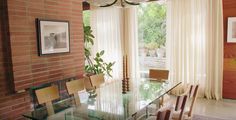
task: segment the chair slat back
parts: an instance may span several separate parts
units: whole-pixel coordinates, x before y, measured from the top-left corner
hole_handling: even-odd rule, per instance
[[[104,78],[104,74],[96,74],[98,75],[94,75],[90,76],[90,81],[91,79],[92,86],[97,88],[98,87],[105,82]]]
[[[38,99],[38,103],[41,104],[49,102],[51,102],[51,101],[59,98],[59,91],[57,86],[53,85],[52,86],[40,89],[35,91],[37,99]]]
[[[193,98],[196,97],[198,91],[199,85],[191,85],[189,91],[189,98]]]
[[[86,90],[90,90],[94,88],[92,85],[91,81],[89,77],[84,77],[84,82]]]
[[[84,81],[84,79],[80,79],[76,80],[70,81],[66,83],[67,90],[70,95],[73,94],[74,98],[74,101],[76,105],[80,105],[81,103],[80,102],[80,98],[78,92],[82,90],[84,90],[85,86]]]
[[[197,97],[199,86],[200,85],[191,85],[190,88],[189,94],[189,98],[193,98],[192,99],[190,107],[190,110],[188,114],[189,117],[193,116],[192,115],[193,108]]]
[[[188,95],[180,95],[182,96],[177,96],[176,106],[175,107],[175,111],[180,111],[179,120],[182,120],[185,108],[188,97]]]
[[[169,71],[167,70],[162,70],[154,69],[150,69],[149,72],[149,76],[150,78],[161,79],[168,79],[169,73]]]
[[[52,100],[58,99],[59,97],[59,91],[57,86],[53,85],[52,86],[40,89],[39,89],[35,91],[37,99],[39,104],[41,104],[45,103],[46,105],[47,110],[48,114],[49,115],[53,115],[54,113],[54,109],[52,104]]]
[[[78,91],[84,90],[85,86],[84,85],[84,79],[77,79],[79,80],[75,80],[67,82],[66,83],[67,90],[70,95],[76,93],[78,93]]]

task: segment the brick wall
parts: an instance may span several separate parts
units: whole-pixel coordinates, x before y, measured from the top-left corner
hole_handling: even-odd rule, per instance
[[[9,37],[8,33],[9,31],[8,26],[7,11],[7,7],[6,0],[1,0],[0,3],[0,51],[0,71],[1,69],[0,76],[0,119],[8,119],[6,120],[12,119],[16,119],[21,118],[21,114],[26,111],[30,109],[30,101],[29,97],[27,93],[17,94],[11,94],[13,90],[12,83],[13,80],[12,73],[11,54]]]
[[[83,52],[83,38],[82,15],[82,0],[0,0],[1,21],[0,22],[0,67],[1,71],[0,76],[0,119],[22,119],[21,114],[29,110],[30,110],[30,99],[27,92],[18,94],[17,93],[13,94],[12,91],[16,91],[40,84],[54,81],[76,76],[77,77],[82,76],[84,63]],[[35,22],[35,18],[62,20],[68,20],[70,23],[70,53],[51,55],[39,57],[37,53],[37,44]]]
[[[83,56],[83,40],[82,13],[82,0],[9,0],[8,3],[9,26],[10,30],[10,37],[12,53],[13,72],[14,78],[15,90],[21,90],[29,87],[33,85],[36,85],[51,81],[58,80],[75,76],[81,76],[83,72],[84,59]],[[35,18],[51,19],[62,20],[68,20],[70,23],[70,41],[71,53],[60,54],[56,55],[52,55],[39,57],[37,54],[37,42],[36,37]]]

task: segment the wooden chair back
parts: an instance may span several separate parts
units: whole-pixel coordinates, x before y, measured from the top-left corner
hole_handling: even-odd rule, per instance
[[[172,110],[168,109],[163,111],[159,111],[157,112],[157,116],[156,120],[171,120],[171,116]]]
[[[40,104],[46,103],[47,110],[49,115],[50,115],[54,114],[54,110],[52,104],[52,100],[58,99],[59,97],[59,91],[57,86],[53,85],[52,86],[40,89],[35,91],[38,102]]]
[[[189,96],[188,94],[189,98],[191,98],[192,99],[190,107],[188,114],[188,117],[191,117],[192,115],[193,108],[197,97],[199,86],[200,85],[191,85],[189,91]]]
[[[84,90],[85,86],[84,83],[84,79],[77,79],[79,80],[75,80],[67,82],[66,83],[67,90],[69,94],[69,95],[73,95],[74,97],[75,103],[76,105],[80,105],[80,103],[81,105],[79,96],[78,92],[82,90]]]
[[[84,82],[86,90],[91,90],[95,88],[93,87],[90,79],[90,78],[86,76],[85,78],[84,76]]]
[[[84,85],[84,79],[77,79],[79,80],[74,80],[67,82],[66,83],[67,90],[70,95],[76,93],[78,93],[78,91],[84,90],[85,86]]]
[[[167,70],[162,70],[154,69],[150,69],[149,72],[149,76],[150,78],[161,79],[168,79],[169,75],[169,71]]]
[[[104,74],[96,74],[98,75],[94,75],[90,76],[90,80],[93,87],[97,88],[106,81],[104,79]]]
[[[182,96],[177,96],[176,106],[175,107],[175,111],[180,111],[179,117],[178,120],[182,120],[184,116],[184,112],[186,104],[188,97],[188,95],[180,95]]]

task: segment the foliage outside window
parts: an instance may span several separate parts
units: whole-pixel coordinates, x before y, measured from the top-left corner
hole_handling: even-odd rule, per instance
[[[138,13],[138,18],[139,22],[138,27],[139,25],[138,31],[139,29],[139,35],[138,37],[140,42],[143,43],[144,43],[144,47],[146,47],[149,49],[159,48],[160,46],[165,45],[166,39],[166,5],[161,5],[156,3],[152,3],[150,4],[143,4],[139,6]]]
[[[140,72],[144,72],[151,68],[165,68],[166,48],[165,49],[166,41],[166,4],[161,4],[156,2],[153,2],[149,3],[144,3],[138,6],[138,30],[139,50],[139,56]]]

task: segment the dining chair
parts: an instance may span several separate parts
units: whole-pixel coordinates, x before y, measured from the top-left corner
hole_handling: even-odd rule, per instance
[[[181,95],[177,96],[175,105],[175,109],[173,110],[172,115],[171,114],[173,120],[183,120],[184,116],[184,113],[188,97],[188,95],[186,94]],[[153,116],[156,115],[155,112],[151,112],[153,113],[149,113],[149,116]],[[172,106],[171,102],[170,104],[164,106]]]
[[[94,89],[94,87],[93,87],[91,82],[90,77],[86,76],[84,76],[84,81],[85,89],[89,91],[90,90]]]
[[[80,102],[80,98],[78,92],[82,90],[84,90],[85,86],[84,85],[84,79],[77,79],[79,80],[75,80],[67,82],[66,83],[67,90],[69,95],[73,95],[75,102],[76,105],[80,105],[81,103]]]
[[[104,74],[98,74],[90,76],[90,80],[93,87],[98,88],[99,88],[99,86],[105,82],[104,78]]]
[[[189,96],[185,94],[183,95],[177,96],[177,98],[174,111],[172,117],[173,120],[183,120],[184,116],[184,113],[188,97]]]
[[[167,106],[160,108],[154,116],[150,116],[146,119],[149,120],[171,120],[172,116],[173,108],[170,106]]]
[[[39,89],[35,91],[37,99],[39,104],[44,104],[45,102],[47,110],[49,116],[50,115],[54,114],[54,108],[53,110],[52,100],[58,99],[59,97],[59,91],[57,86],[56,85],[52,85],[52,86],[40,89]]]
[[[189,95],[190,100],[191,98],[191,103],[189,111],[187,111],[188,117],[188,119],[191,119],[192,117],[193,110],[194,106],[198,93],[199,85],[191,85]]]
[[[161,80],[162,81],[168,80],[169,74],[169,70],[165,70],[155,69],[149,69],[149,78],[153,78],[159,81]],[[161,98],[158,102],[159,103],[155,103],[157,108],[158,108],[158,104],[159,106],[163,106],[164,102],[165,101],[169,99],[170,97],[167,95],[166,95],[162,97]]]
[[[200,85],[191,85],[187,88],[189,89],[183,94],[187,94],[188,96],[188,101],[190,101],[190,105],[188,110],[185,110],[184,114],[184,118],[185,120],[188,119],[186,120],[192,119],[192,115],[195,102],[197,97],[199,86]],[[177,115],[180,113],[175,113]]]

